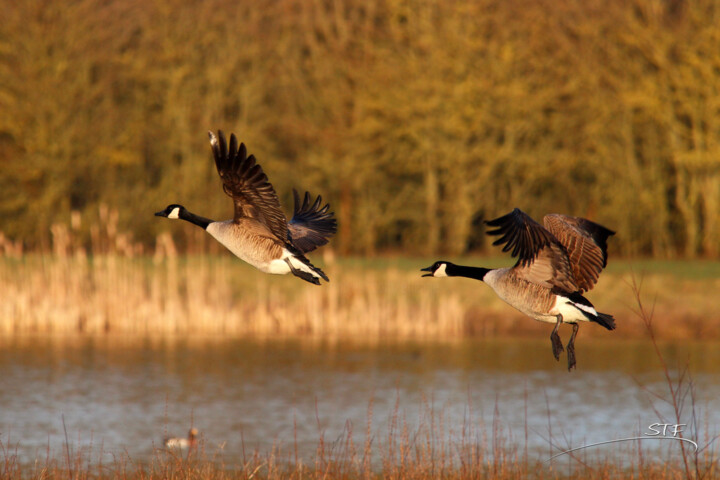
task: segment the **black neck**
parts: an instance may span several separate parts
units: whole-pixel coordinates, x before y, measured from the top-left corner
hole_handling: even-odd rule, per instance
[[[196,225],[204,229],[207,229],[208,225],[213,222],[212,220],[196,215],[186,210],[181,210],[179,215],[179,219],[180,218]]]
[[[471,278],[483,281],[484,277],[491,269],[479,267],[473,267],[458,265],[448,265],[446,269],[447,276],[457,276]]]

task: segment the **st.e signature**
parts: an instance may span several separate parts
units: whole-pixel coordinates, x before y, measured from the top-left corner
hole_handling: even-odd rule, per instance
[[[694,452],[698,452],[698,446],[696,442],[690,439],[682,437],[682,433],[687,424],[654,423],[648,426],[648,431],[644,432],[639,436],[616,439],[589,444],[563,451],[552,456],[546,461],[549,461],[559,456],[583,449],[596,446],[621,442],[628,441],[652,439],[674,440],[691,444],[694,448]]]

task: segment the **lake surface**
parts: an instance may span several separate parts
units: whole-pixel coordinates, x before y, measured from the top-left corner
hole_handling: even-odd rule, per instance
[[[72,453],[84,452],[84,457],[106,461],[125,456],[142,463],[157,456],[165,434],[183,436],[192,425],[200,431],[204,452],[231,467],[256,450],[266,454],[274,447],[291,460],[296,455],[311,463],[321,438],[329,449],[337,449],[350,434],[361,453],[369,430],[374,454],[380,457],[393,431],[419,437],[430,430],[435,439],[448,445],[477,444],[489,453],[500,438],[504,447],[541,461],[560,451],[592,443],[647,434],[652,423],[677,423],[669,406],[655,396],[670,397],[653,345],[646,341],[601,343],[577,338],[578,370],[567,373],[565,354],[558,363],[552,356],[549,339],[510,339],[440,343],[392,343],[372,345],[302,341],[205,340],[157,341],[43,338],[0,339],[0,456],[16,455],[21,463],[63,457],[66,431]],[[689,365],[695,398],[695,416],[701,444],[720,431],[720,347],[714,343],[663,345],[660,349],[669,365]],[[651,439],[642,442],[643,452],[678,456],[680,442],[662,442]],[[637,446],[614,444],[591,448],[599,454],[623,452]],[[693,422],[689,397],[681,423]]]

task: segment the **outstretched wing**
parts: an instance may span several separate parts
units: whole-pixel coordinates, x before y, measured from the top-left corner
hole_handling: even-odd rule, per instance
[[[222,131],[218,131],[218,135],[208,132],[218,172],[223,183],[223,190],[234,200],[234,221],[238,222],[241,218],[251,218],[260,222],[267,226],[276,237],[286,243],[288,230],[287,220],[280,207],[279,201],[276,193],[262,169],[257,163],[253,155],[247,156],[247,151],[245,146],[242,142],[239,147],[235,135],[231,133],[229,146],[226,141]]]
[[[301,204],[297,191],[293,189],[294,203],[294,213],[293,217],[288,224],[292,243],[299,250],[304,253],[310,252],[318,247],[326,244],[331,236],[334,235],[337,229],[337,223],[334,217],[334,212],[328,212],[330,207],[328,203],[322,206],[322,197],[318,196],[314,203],[311,203],[311,196],[307,191]]]
[[[571,293],[578,290],[570,263],[564,247],[551,233],[516,207],[511,213],[484,223],[497,228],[487,231],[487,235],[503,235],[498,239],[494,241],[493,245],[504,245],[502,251],[507,252],[511,250],[511,255],[518,258],[517,264],[513,267],[517,275],[531,282],[556,291]]]
[[[544,217],[543,222],[547,230],[551,232],[566,249],[576,282],[581,292],[587,291],[593,288],[597,281],[600,273],[607,264],[607,239],[616,233],[587,219],[559,214],[549,214]]]

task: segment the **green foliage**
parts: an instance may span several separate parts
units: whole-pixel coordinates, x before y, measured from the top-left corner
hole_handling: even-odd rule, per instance
[[[151,214],[175,201],[212,218],[229,218],[231,205],[219,188],[205,134],[210,128],[236,132],[258,158],[288,208],[291,188],[305,188],[330,200],[339,219],[340,231],[334,244],[341,252],[368,255],[380,250],[456,255],[488,247],[480,221],[519,207],[538,218],[551,211],[587,216],[619,232],[614,243],[623,254],[645,254],[661,257],[720,256],[720,3],[716,0],[690,2],[575,0],[528,2],[516,0],[298,2],[293,0],[266,2],[212,0],[205,2],[114,0],[76,0],[68,4],[42,0],[6,4],[0,31],[0,232],[28,247],[48,247],[52,224],[69,222],[72,211],[80,213],[78,230],[90,243],[93,223],[101,204],[119,212],[119,228],[148,246],[166,225]],[[206,248],[188,228],[183,243]]]

